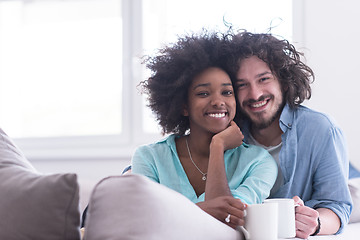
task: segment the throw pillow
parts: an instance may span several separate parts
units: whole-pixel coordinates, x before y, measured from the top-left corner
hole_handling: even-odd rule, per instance
[[[27,240],[31,239],[42,240],[76,240],[80,239],[80,234],[79,227],[80,223],[79,200],[79,188],[76,174],[61,174],[43,175],[38,173],[6,134],[0,128],[0,232],[0,239],[13,240]]]

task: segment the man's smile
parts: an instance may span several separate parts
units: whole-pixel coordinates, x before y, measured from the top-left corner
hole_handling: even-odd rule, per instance
[[[251,104],[250,105],[251,108],[258,108],[263,106],[268,102],[266,101],[261,101],[259,102],[258,102]]]
[[[268,105],[268,103],[274,98],[271,96],[264,96],[266,97],[262,97],[257,100],[249,100],[244,103],[244,106],[247,106],[251,111],[256,112],[263,111]]]

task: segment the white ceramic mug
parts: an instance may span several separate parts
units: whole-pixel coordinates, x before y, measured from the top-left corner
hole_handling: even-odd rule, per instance
[[[268,203],[266,204],[253,204],[248,206],[246,210],[245,223],[244,227],[241,226],[240,229],[244,234],[247,240],[278,240],[278,203]]]
[[[293,199],[279,198],[276,198],[272,199],[266,199],[263,204],[268,204],[277,203],[278,205],[278,237],[281,238],[292,238],[296,236],[295,221],[295,206],[294,201]]]

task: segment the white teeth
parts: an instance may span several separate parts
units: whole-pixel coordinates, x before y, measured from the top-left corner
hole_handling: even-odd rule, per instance
[[[267,102],[268,101],[262,101],[255,104],[252,104],[251,107],[256,108],[264,106]]]
[[[211,113],[213,114],[208,114],[210,117],[219,118],[225,117],[226,113]]]

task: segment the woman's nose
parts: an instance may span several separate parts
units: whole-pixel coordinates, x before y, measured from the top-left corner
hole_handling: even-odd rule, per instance
[[[225,101],[224,101],[223,97],[219,96],[214,96],[211,101],[212,106],[219,107],[219,106],[223,106],[225,105]]]

